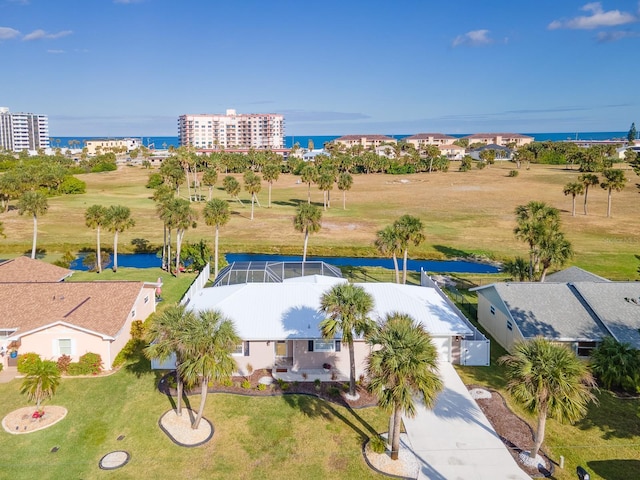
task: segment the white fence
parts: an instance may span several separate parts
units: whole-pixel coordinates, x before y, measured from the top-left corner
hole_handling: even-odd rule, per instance
[[[179,303],[186,306],[196,294],[201,290],[202,290],[209,280],[210,274],[210,265],[208,262],[206,265],[191,285],[189,289],[185,294]]]

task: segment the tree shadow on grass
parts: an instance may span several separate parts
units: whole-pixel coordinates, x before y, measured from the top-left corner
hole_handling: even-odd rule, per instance
[[[617,439],[631,439],[640,437],[640,423],[628,420],[631,418],[636,418],[639,402],[634,399],[621,399],[606,391],[601,391],[597,396],[600,403],[597,404],[593,402],[589,403],[587,415],[583,419],[576,423],[576,427],[583,431],[587,431],[593,429],[597,429],[604,440]]]
[[[36,248],[35,254],[35,258],[40,260],[44,258],[47,254],[47,250],[43,248]],[[29,249],[24,251],[22,255],[31,257],[32,250],[30,247]]]
[[[280,200],[272,201],[272,204],[282,206],[287,206],[296,207],[300,205],[301,204],[301,200],[297,199],[289,199],[288,201],[286,200]]]
[[[611,460],[605,460],[591,461],[587,462],[587,466],[594,472],[605,480],[612,480],[624,478],[633,478],[637,476],[640,471],[640,460],[630,459],[615,459]]]
[[[451,247],[443,245],[433,245],[433,248],[444,255],[448,258],[456,258],[460,257],[465,258],[471,255],[471,253],[466,251]]]
[[[351,416],[356,420],[354,421],[334,407],[328,402],[317,397],[308,395],[302,395],[288,394],[283,396],[284,401],[292,408],[297,409],[310,418],[323,418],[327,420],[332,420],[335,418],[341,421],[355,432],[360,437],[363,442],[372,436],[377,435],[376,430],[349,407],[346,407]]]

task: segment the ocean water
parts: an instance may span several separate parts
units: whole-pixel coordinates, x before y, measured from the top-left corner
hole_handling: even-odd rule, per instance
[[[593,140],[626,139],[627,132],[554,132],[550,133],[523,133],[527,135],[534,137],[536,141]],[[306,149],[309,145],[309,141],[312,141],[314,148],[321,148],[325,143],[334,140],[341,135],[326,135],[322,136],[312,135],[297,135],[295,136],[285,136],[285,147],[290,148],[296,143]],[[179,147],[178,136],[147,136],[139,137],[131,136],[134,138],[141,138],[143,145],[157,149],[164,149],[170,146]],[[73,140],[79,141],[81,146],[84,141],[99,138],[109,138],[96,136],[92,137],[59,137],[54,135],[50,138],[52,147],[60,146],[63,149],[70,148],[69,142]],[[400,139],[413,134],[389,134],[390,137]],[[452,136],[458,137],[462,137],[468,134],[452,134]],[[113,138],[124,138],[122,137],[110,137]]]

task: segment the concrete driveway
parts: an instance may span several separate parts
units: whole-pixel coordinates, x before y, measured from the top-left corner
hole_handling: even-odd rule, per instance
[[[433,410],[428,410],[421,404],[415,419],[403,418],[412,448],[422,465],[418,479],[442,480],[530,480],[529,476],[520,469],[475,401],[471,396],[452,365],[448,363],[441,363],[439,367],[444,387]]]

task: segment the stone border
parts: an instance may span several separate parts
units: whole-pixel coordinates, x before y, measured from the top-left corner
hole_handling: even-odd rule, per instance
[[[214,435],[215,429],[213,425],[204,415],[201,419],[201,421],[205,421],[210,427],[210,432],[206,439],[196,443],[190,444],[183,443],[179,441],[162,425],[162,420],[167,413],[174,411],[173,409],[168,410],[159,418],[158,423],[159,428],[166,434],[173,443],[179,446],[188,448],[192,448],[200,446],[210,441]]]
[[[100,459],[99,464],[99,468],[103,470],[114,470],[120,468],[124,466],[130,461],[131,455],[127,451],[121,450],[116,450],[118,451],[113,451],[106,454]],[[126,456],[125,460],[121,463],[117,465],[113,466],[104,466],[103,461],[110,455],[116,454],[119,453],[124,453]]]
[[[375,472],[388,477],[403,480],[415,480],[419,477],[414,478],[415,477],[407,477],[393,474],[382,471],[375,467],[370,461],[367,455],[366,450],[367,445],[371,442],[371,438],[369,438],[363,442],[361,449],[364,460],[368,467]],[[419,468],[418,472],[418,476],[419,476],[420,470]],[[380,435],[380,433],[377,434]]]
[[[47,407],[42,407],[43,409],[55,407],[63,410],[62,414],[59,418],[54,421],[32,429],[28,430],[12,430],[8,428],[6,421],[7,417],[12,414],[19,414],[19,412],[25,411],[21,415],[33,413],[35,407],[25,407],[18,409],[14,410],[6,415],[2,420],[2,426],[5,431],[13,435],[18,435],[27,434],[42,430],[50,427],[58,423],[63,420],[66,416],[68,412],[67,408],[56,406],[49,406]]]

